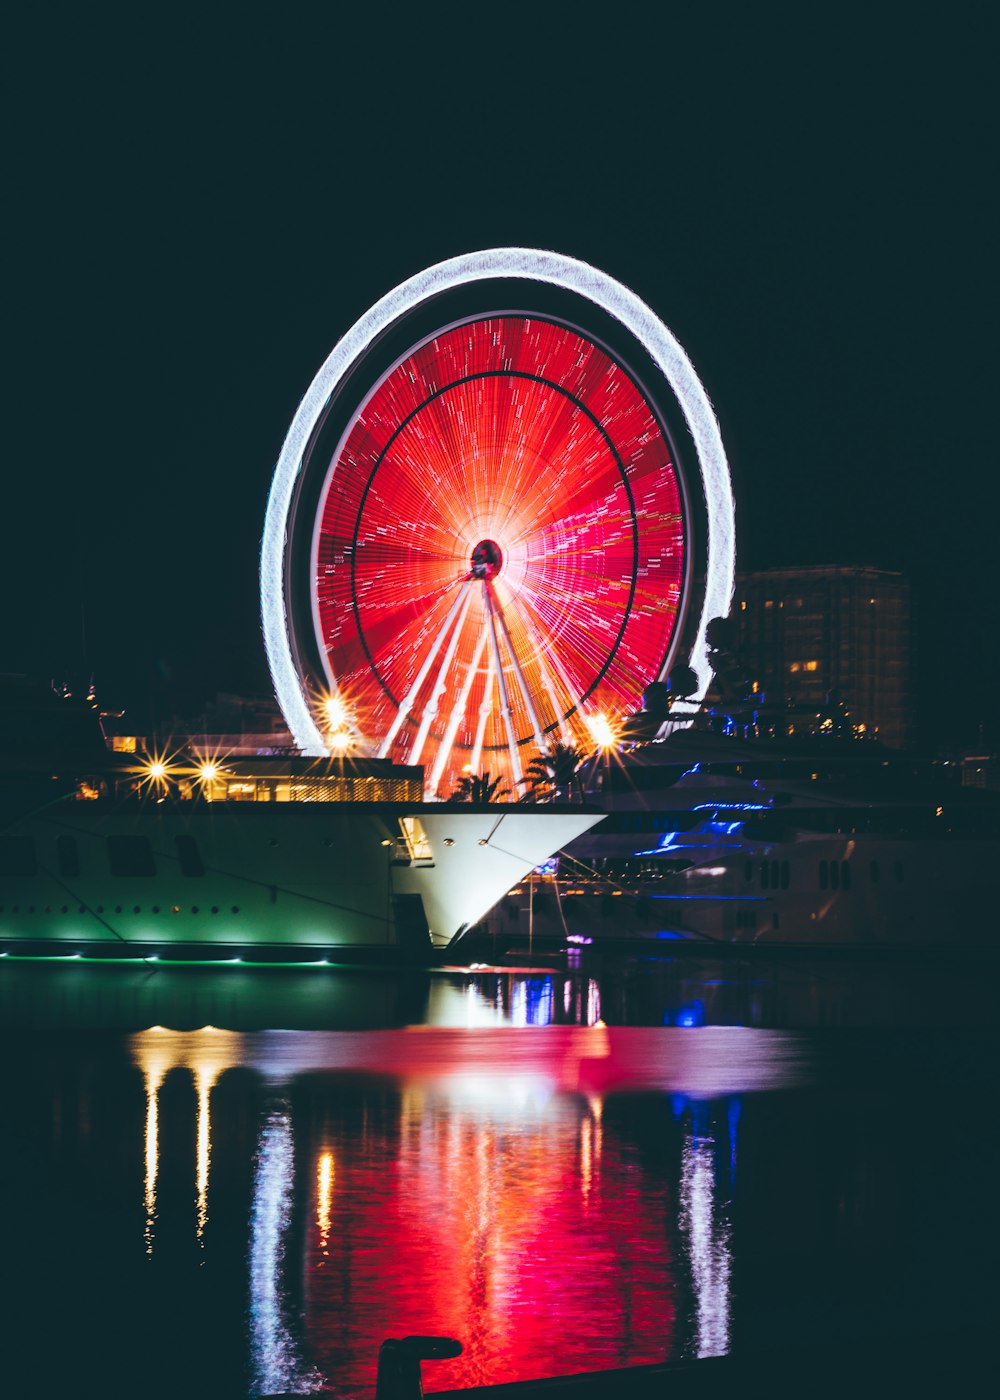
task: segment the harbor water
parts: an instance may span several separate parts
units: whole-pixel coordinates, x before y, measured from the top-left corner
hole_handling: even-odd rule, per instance
[[[992,1332],[996,1231],[996,961],[935,954],[813,959],[760,955],[604,959],[589,950],[546,968],[365,974],[334,969],[166,968],[5,961],[0,969],[3,1100],[7,1123],[0,1195],[6,1283],[0,1381],[6,1394],[245,1398],[283,1394],[372,1395],[378,1346],[388,1336],[443,1334],[462,1341],[461,1357],[424,1364],[425,1388],[442,1390],[655,1363],[776,1355],[791,1347],[841,1348],[876,1343],[910,1360],[929,1350],[971,1375]]]

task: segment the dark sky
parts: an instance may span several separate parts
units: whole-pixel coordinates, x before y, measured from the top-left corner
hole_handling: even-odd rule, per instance
[[[508,243],[552,248],[594,262],[647,299],[684,344],[716,405],[736,479],[740,566],[861,562],[909,573],[916,595],[921,686],[938,699],[947,731],[972,738],[981,719],[996,737],[994,443],[987,426],[995,376],[993,35],[983,9],[895,7],[694,6],[617,6],[465,11],[449,22],[438,7],[379,8],[367,25],[343,19],[335,6],[137,8],[36,6],[7,28],[6,390],[3,669],[75,677],[94,670],[103,700],[161,716],[219,690],[268,691],[257,613],[257,549],[273,462],[299,398],[333,343],[377,297],[420,268],[453,254]]]

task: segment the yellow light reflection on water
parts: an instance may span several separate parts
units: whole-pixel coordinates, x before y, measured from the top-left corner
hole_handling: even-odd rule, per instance
[[[202,1246],[208,1219],[208,1203],[211,1157],[211,1132],[210,1099],[212,1089],[225,1069],[239,1062],[242,1036],[207,1026],[197,1031],[176,1032],[154,1027],[131,1038],[133,1055],[144,1075],[146,1098],[144,1157],[145,1172],[144,1191],[146,1254],[152,1256],[155,1231],[157,1183],[159,1168],[159,1091],[167,1074],[174,1068],[186,1068],[192,1074],[197,1100],[197,1125],[195,1175],[196,1199],[196,1235]]]
[[[328,1252],[334,1180],[334,1159],[332,1151],[324,1151],[317,1158],[316,1215],[320,1249],[325,1256]]]

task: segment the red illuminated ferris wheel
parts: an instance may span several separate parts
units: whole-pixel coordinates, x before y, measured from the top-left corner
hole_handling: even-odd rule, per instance
[[[585,316],[506,310],[448,319],[435,304],[421,326],[406,316],[393,318],[378,345],[382,360],[356,354],[338,379],[339,397],[320,387],[291,453],[297,462],[280,544],[282,633],[269,637],[267,533],[263,569],[265,629],[277,691],[297,740],[309,752],[345,743],[403,763],[423,764],[428,793],[447,797],[463,773],[487,771],[517,795],[532,757],[560,742],[587,751],[622,716],[640,707],[645,686],[663,677],[678,651],[692,573],[690,497],[659,406],[620,353],[588,328]]]

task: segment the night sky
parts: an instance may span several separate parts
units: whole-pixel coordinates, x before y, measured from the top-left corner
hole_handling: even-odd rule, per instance
[[[997,740],[995,447],[988,426],[995,374],[993,53],[984,10],[910,7],[664,6],[617,6],[484,10],[478,22],[435,7],[379,8],[368,25],[343,18],[335,6],[142,8],[36,6],[6,30],[6,388],[3,670],[80,680],[93,671],[103,702],[126,707],[138,727],[193,708],[217,691],[270,693],[258,624],[258,545],[273,463],[298,400],[333,343],[376,298],[421,267],[458,253],[504,244],[547,247],[591,261],[642,295],[684,344],[716,405],[736,481],[740,567],[859,562],[909,573],[915,594],[920,685],[941,738]]]

